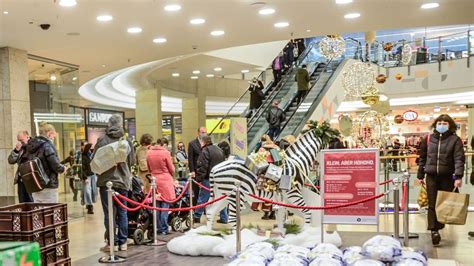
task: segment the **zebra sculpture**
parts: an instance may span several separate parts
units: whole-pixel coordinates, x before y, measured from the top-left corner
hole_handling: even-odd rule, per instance
[[[244,209],[245,205],[257,201],[246,194],[253,194],[258,196],[276,201],[282,201],[276,198],[277,193],[270,191],[266,191],[257,189],[257,176],[245,166],[245,161],[237,159],[232,159],[221,163],[215,166],[211,171],[210,175],[211,197],[218,197],[225,193],[229,196],[226,199],[209,206],[206,210],[207,216],[207,227],[212,228],[214,214],[228,205],[229,209],[229,222],[235,229],[236,221],[236,202],[235,183],[237,180],[241,181],[241,208]],[[299,137],[296,141],[285,150],[285,158],[282,166],[284,175],[292,176],[293,183],[292,188],[287,191],[281,191],[284,200],[292,204],[303,206],[307,205],[302,195],[302,190],[312,164],[316,161],[318,152],[322,149],[326,147],[330,140],[340,134],[337,130],[330,128],[329,123],[325,122],[319,125],[315,122],[309,121],[307,130],[303,131],[303,135]],[[304,218],[305,224],[311,223],[311,212],[307,209],[299,209],[300,215]]]

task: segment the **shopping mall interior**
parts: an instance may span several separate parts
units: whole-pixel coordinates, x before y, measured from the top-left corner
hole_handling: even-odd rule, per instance
[[[150,263],[166,265],[473,265],[474,212],[474,0],[265,0],[0,0],[0,265],[146,265]]]

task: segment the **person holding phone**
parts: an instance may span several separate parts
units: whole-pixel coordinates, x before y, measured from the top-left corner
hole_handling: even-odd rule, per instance
[[[11,152],[8,158],[8,163],[12,165],[17,164],[19,165],[27,161],[28,161],[26,150],[26,146],[30,139],[28,131],[20,131],[17,135],[17,142],[15,148]],[[33,198],[31,194],[32,193],[28,193],[22,180],[17,170],[14,179],[14,184],[17,184],[17,191],[19,203],[33,202]]]

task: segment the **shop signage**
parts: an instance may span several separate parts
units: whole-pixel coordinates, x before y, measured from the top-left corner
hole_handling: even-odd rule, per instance
[[[417,112],[412,110],[408,110],[403,113],[403,119],[406,121],[414,121],[418,118],[418,114]]]
[[[112,111],[93,109],[88,109],[87,112],[87,124],[90,125],[94,125],[107,126],[109,119],[112,115],[117,114],[121,115],[123,118],[123,114],[118,112]]]
[[[359,149],[355,150],[322,150],[321,181],[322,206],[331,206],[359,201],[378,194],[379,160],[379,151],[376,149]],[[378,205],[377,200],[367,202],[343,208],[328,209],[323,211],[322,220],[323,224],[359,224],[378,225]]]

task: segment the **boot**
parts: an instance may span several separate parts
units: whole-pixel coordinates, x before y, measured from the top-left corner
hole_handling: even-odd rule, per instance
[[[440,241],[441,241],[441,237],[438,231],[431,231],[432,244],[435,246],[439,245]]]
[[[264,215],[260,218],[263,220],[269,220],[270,219],[269,216],[269,212],[264,212]]]
[[[275,211],[271,211],[269,217],[267,217],[271,220],[276,220]]]
[[[474,237],[474,231],[469,231],[471,232],[468,232],[469,237]]]
[[[93,207],[93,205],[89,205],[85,206],[87,207],[87,214],[94,214]]]

